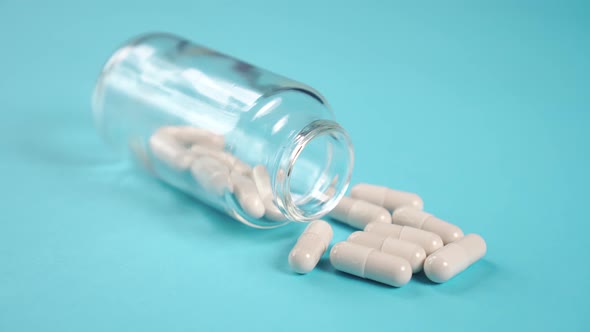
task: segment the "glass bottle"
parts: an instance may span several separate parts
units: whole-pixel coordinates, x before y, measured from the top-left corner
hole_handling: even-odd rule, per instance
[[[319,218],[333,209],[348,187],[353,165],[353,149],[348,134],[334,119],[334,114],[323,96],[310,87],[173,35],[156,33],[141,36],[130,41],[114,53],[103,68],[96,85],[92,103],[96,125],[103,138],[122,156],[130,158],[161,180],[253,227],[270,228],[283,225],[290,221],[307,221]]]

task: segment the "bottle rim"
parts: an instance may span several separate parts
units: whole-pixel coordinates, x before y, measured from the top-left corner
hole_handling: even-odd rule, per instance
[[[274,188],[277,205],[289,220],[302,222],[314,220],[322,217],[333,210],[345,193],[350,183],[354,162],[354,149],[348,133],[336,122],[329,120],[317,120],[312,122],[299,132],[292,141],[292,144],[283,151],[279,160],[279,164],[274,175]],[[323,162],[323,171],[312,185],[304,190],[304,194],[298,193],[293,189],[297,182],[301,183],[302,173],[300,164],[302,155],[309,149],[317,150],[318,148],[326,151],[325,158],[318,162]]]

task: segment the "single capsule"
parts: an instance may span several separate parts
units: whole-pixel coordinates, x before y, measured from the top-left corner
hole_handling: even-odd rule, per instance
[[[387,254],[401,257],[409,262],[413,272],[416,273],[422,270],[423,264],[426,257],[426,254],[424,249],[415,243],[389,237],[376,233],[358,231],[353,233],[348,237],[347,242],[354,243],[368,247],[377,249]]]
[[[270,177],[269,173],[264,165],[256,165],[252,170],[252,177],[255,183],[257,188],[260,195],[263,199],[268,196],[272,196],[272,191]]]
[[[130,138],[128,143],[129,147],[132,152],[135,161],[136,161],[146,169],[153,173],[153,164],[150,158],[147,150],[141,137],[137,137]]]
[[[438,283],[442,283],[447,281],[461,272],[477,261],[485,255],[487,248],[486,244],[483,238],[476,234],[468,234],[462,238],[445,246],[429,256],[427,258],[424,264],[424,271],[427,277],[432,281]]]
[[[195,145],[195,144],[219,150],[224,148],[225,141],[223,135],[219,135],[205,129],[188,126],[166,126],[160,128],[158,131],[174,138],[179,143],[188,146]]]
[[[365,232],[377,233],[386,236],[394,238],[412,242],[422,247],[428,256],[429,255],[443,246],[442,239],[437,234],[411,227],[392,224],[388,224],[376,222],[372,222],[364,228]]]
[[[197,145],[193,145],[190,149],[190,153],[196,156],[208,156],[217,159],[225,164],[229,167],[231,171],[236,171],[242,174],[246,175],[251,173],[251,168],[245,163],[238,158],[231,154],[221,150],[216,150],[203,146]]]
[[[408,283],[412,276],[412,269],[409,262],[402,258],[381,252],[376,249],[349,242],[340,242],[333,246],[330,253],[330,260],[335,269],[360,277],[372,280],[396,287],[400,287]]]
[[[285,219],[285,217],[276,206],[273,201],[274,197],[272,190],[270,178],[268,171],[264,165],[256,165],[252,170],[252,178],[254,181],[265,207],[265,217],[272,220],[277,221],[281,221]]]
[[[391,223],[391,218],[390,214],[387,210],[380,206],[375,205],[365,201],[353,199],[348,197],[343,197],[338,204],[329,214],[329,216],[335,219],[355,228],[362,229],[372,222],[376,222]]]
[[[170,136],[160,133],[155,133],[150,137],[149,142],[150,150],[155,157],[165,163],[169,166],[179,170],[187,170],[191,165],[194,159],[194,158],[185,147],[178,143]]]
[[[404,206],[411,206],[417,209],[423,209],[423,201],[417,194],[413,193],[400,191],[380,186],[361,183],[354,186],[351,190],[351,197],[369,202],[383,207],[391,211]]]
[[[392,215],[392,222],[395,224],[417,228],[434,233],[440,236],[444,243],[447,244],[456,241],[464,236],[463,231],[457,226],[442,220],[426,212],[408,207],[404,207],[394,211]]]
[[[297,242],[289,254],[288,261],[291,268],[296,272],[301,274],[305,274],[313,270],[318,263],[322,256],[329,246],[333,236],[333,231],[331,227],[326,221],[320,220],[310,222],[298,239]]]
[[[271,199],[266,198],[268,199],[263,200],[263,202],[265,209],[265,214],[264,216],[269,219],[275,221],[282,221],[286,219],[286,217],[278,208]]]
[[[233,193],[233,185],[230,179],[230,172],[226,165],[213,158],[207,157],[202,157],[193,161],[190,169],[193,177],[206,191],[211,192],[218,196],[222,196],[226,190]]]
[[[234,194],[242,209],[253,218],[262,218],[265,212],[265,208],[254,183],[250,178],[239,173],[234,170],[231,174],[231,178],[234,188]]]

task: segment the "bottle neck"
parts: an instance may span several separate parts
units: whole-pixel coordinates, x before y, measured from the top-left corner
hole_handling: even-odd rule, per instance
[[[273,185],[277,205],[288,219],[296,221],[308,221],[320,218],[332,210],[347,190],[352,173],[354,157],[352,144],[346,131],[335,122],[328,120],[317,120],[310,123],[294,136],[280,154],[273,176]]]

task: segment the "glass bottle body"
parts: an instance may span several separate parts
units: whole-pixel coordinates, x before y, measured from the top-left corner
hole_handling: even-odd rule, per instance
[[[335,121],[333,113],[324,98],[312,88],[175,36],[164,34],[150,34],[134,39],[116,51],[104,67],[94,91],[93,110],[97,126],[102,136],[120,154],[131,158],[163,181],[251,226],[264,228],[282,225],[289,221],[307,221],[319,218],[334,207],[348,186],[353,164],[353,151],[348,135]]]

